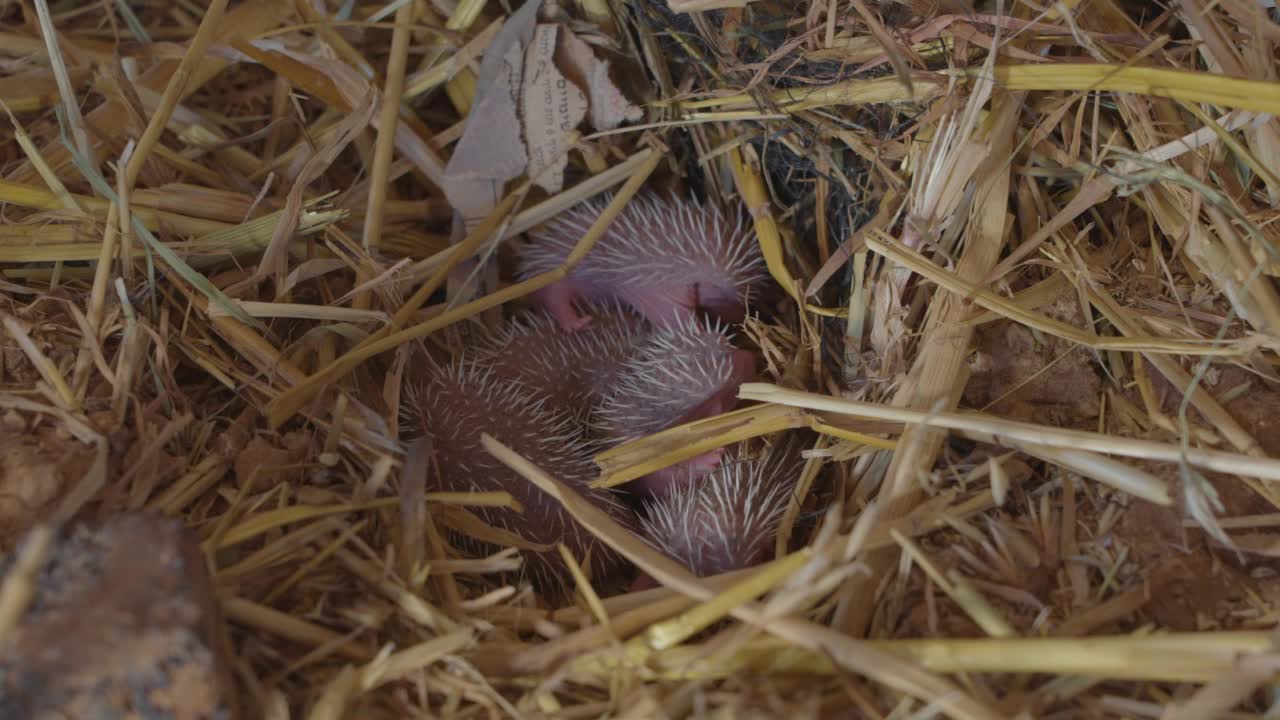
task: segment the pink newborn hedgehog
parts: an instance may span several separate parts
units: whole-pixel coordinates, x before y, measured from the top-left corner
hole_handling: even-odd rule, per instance
[[[794,454],[774,451],[756,459],[729,459],[700,480],[681,484],[659,500],[646,504],[646,515],[641,522],[643,535],[649,543],[699,576],[704,577],[753,566],[766,560],[799,474]]]
[[[619,444],[655,433],[676,425],[721,414],[733,408],[739,386],[755,374],[755,357],[750,353],[735,347],[723,327],[704,323],[690,316],[654,330],[625,364],[591,416],[594,429],[612,444]],[[652,474],[639,481],[640,488],[651,493],[663,494],[671,483],[711,470],[719,463],[723,450],[717,450]]]
[[[730,219],[715,206],[650,194],[633,198],[610,225],[589,253],[570,271],[569,276],[535,293],[535,299],[545,306],[566,330],[578,330],[591,321],[574,307],[578,302],[617,299],[631,306],[655,324],[692,317],[697,309],[707,310],[730,322],[742,320],[751,291],[764,277],[762,256],[743,215]],[[569,210],[532,235],[532,240],[521,252],[518,276],[523,280],[561,266],[611,198],[589,201]]]
[[[610,576],[624,564],[622,559],[587,532],[554,499],[494,458],[480,444],[481,433],[488,433],[542,469],[561,480],[629,526],[634,524],[634,516],[607,491],[591,489],[587,485],[596,475],[588,447],[575,421],[565,412],[549,407],[545,399],[519,383],[500,378],[490,369],[468,362],[456,361],[442,368],[436,368],[427,382],[410,395],[406,404],[411,429],[432,439],[436,467],[429,474],[429,490],[460,491],[507,491],[523,506],[523,512],[502,508],[470,508],[486,522],[535,543],[553,546],[548,552],[522,551],[526,571],[539,589],[552,590],[562,587],[567,574],[555,544],[564,543],[581,563],[590,555],[589,569],[593,580]],[[463,543],[482,553],[493,548],[469,538],[462,538]]]
[[[494,334],[482,340],[473,351],[475,359],[491,367],[498,376],[517,380],[552,401],[557,408],[567,410],[579,423],[585,423],[593,406],[613,383],[624,364],[651,330],[645,321],[626,307],[611,304],[592,308],[594,319],[590,325],[574,333],[563,332],[554,318],[547,313],[535,312],[510,321]]]

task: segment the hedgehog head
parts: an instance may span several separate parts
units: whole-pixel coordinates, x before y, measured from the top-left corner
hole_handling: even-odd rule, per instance
[[[795,473],[775,456],[748,460],[735,459],[726,462],[698,481],[681,484],[660,500],[647,504],[645,516],[641,522],[645,539],[657,549],[702,577],[753,566],[765,560],[790,497]]]
[[[619,372],[616,380],[596,409],[592,418],[598,432],[608,442],[619,444],[675,426],[728,412],[736,404],[738,387],[755,373],[755,357],[751,353],[735,348],[720,324],[705,324],[691,317],[654,330]],[[646,494],[664,494],[669,486],[706,473],[720,462],[722,451],[715,450],[651,474],[637,481],[635,488]]]
[[[743,212],[732,219],[715,206],[651,193],[631,199],[592,248],[563,280],[539,291],[535,298],[549,308],[566,329],[579,329],[584,322],[573,306],[578,299],[611,297],[625,301],[657,325],[685,319],[701,307],[728,321],[741,321],[752,293],[765,277],[763,258]],[[604,197],[572,208],[532,235],[532,241],[521,250],[519,275],[524,279],[562,266],[577,243],[611,199]]]
[[[741,320],[746,304],[765,277],[763,257],[746,214],[739,211],[728,217],[718,206],[670,197],[649,196],[640,203],[638,214],[649,220],[645,228],[635,227],[631,231],[640,236],[646,228],[650,236],[660,234],[675,251],[674,256],[692,270],[687,276],[694,280],[697,305],[714,313],[724,320],[734,322]]]
[[[736,287],[709,283],[699,283],[695,289],[697,300],[697,306],[724,320],[731,322],[740,322],[746,317],[746,309],[744,299],[739,293]]]
[[[577,332],[564,332],[556,318],[550,312],[534,312],[512,319],[495,332],[475,343],[468,352],[471,357],[491,367],[498,376],[517,380],[538,393],[558,409],[568,411],[576,421],[585,423],[591,409],[648,332],[648,327],[642,318],[621,304],[608,303],[584,308],[590,313],[589,322]]]
[[[593,418],[598,430],[613,441],[620,443],[652,434],[677,424],[724,412],[734,404],[738,386],[755,372],[754,355],[734,347],[722,324],[708,324],[691,317],[656,329],[638,346],[634,355],[628,360],[596,409]]]

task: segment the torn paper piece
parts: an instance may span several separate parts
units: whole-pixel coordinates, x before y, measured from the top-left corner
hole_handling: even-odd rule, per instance
[[[564,169],[568,161],[566,134],[578,126],[587,113],[587,96],[560,72],[555,63],[557,26],[552,24],[539,24],[526,54],[525,75],[522,91],[522,112],[529,155],[529,174],[537,185],[549,193],[559,192],[563,185]]]
[[[626,122],[635,122],[643,117],[643,111],[630,103],[609,78],[609,63],[597,58],[588,44],[579,38],[567,28],[561,28],[555,62],[564,74],[588,94],[591,126],[597,130],[611,130]]]

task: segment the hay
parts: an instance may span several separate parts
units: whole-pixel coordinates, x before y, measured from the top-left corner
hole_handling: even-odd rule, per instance
[[[141,507],[183,519],[201,538],[234,646],[233,671],[253,717],[823,717],[1254,716],[1273,711],[1280,581],[1272,568],[1280,493],[1280,265],[1275,218],[1280,195],[1276,11],[1254,0],[1059,3],[841,2],[590,0],[550,10],[610,66],[617,89],[644,112],[617,127],[575,129],[552,145],[569,158],[564,187],[548,191],[547,171],[509,178],[459,233],[452,225],[453,163],[484,88],[482,57],[514,20],[499,3],[175,2],[65,4],[0,2],[0,323],[0,495],[5,553],[26,529]],[[698,579],[546,473],[487,436],[485,446],[661,585],[649,591],[604,595],[562,546],[574,592],[556,606],[513,577],[524,541],[485,525],[467,508],[513,505],[507,493],[425,493],[430,448],[403,442],[398,420],[417,357],[457,352],[461,325],[491,322],[569,272],[638,190],[655,184],[748,208],[774,289],[742,329],[766,370],[739,408],[601,453],[598,487],[615,487],[718,447],[808,437],[803,478],[765,566]],[[613,199],[562,268],[513,284],[507,260],[518,236],[579,202],[611,190]],[[0,588],[0,635],[22,621],[36,542]],[[508,547],[489,557],[466,557],[447,544],[450,528]]]

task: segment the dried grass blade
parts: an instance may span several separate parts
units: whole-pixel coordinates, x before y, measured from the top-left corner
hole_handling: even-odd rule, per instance
[[[44,380],[57,394],[57,398],[62,404],[62,409],[70,411],[78,410],[80,406],[78,400],[55,363],[34,343],[24,327],[13,317],[5,315],[0,320],[6,332],[17,344],[30,363],[39,373]]]
[[[155,237],[139,218],[136,213],[132,215],[132,223],[135,233],[142,238],[149,249],[161,257],[175,273],[210,300],[220,306],[236,319],[254,328],[265,330],[265,326],[236,307],[229,297],[214,285],[203,275],[186,263],[175,251]],[[114,203],[118,203],[120,199],[99,172],[82,156],[68,144],[67,148],[77,166],[84,176],[97,191]]]
[[[1153,337],[1135,336],[1116,339],[1100,337],[1049,317],[1032,312],[1003,298],[991,291],[963,280],[928,261],[925,257],[885,233],[877,231],[866,237],[867,247],[878,254],[946,288],[955,294],[971,298],[977,304],[1010,320],[1092,349],[1225,357],[1240,356],[1247,350],[1238,343],[1219,343],[1215,341],[1180,341]]]
[[[721,415],[673,427],[643,438],[631,441],[597,454],[594,458],[603,475],[592,483],[592,487],[614,487],[719,447],[784,430],[810,426],[809,418],[802,413],[778,406],[761,405],[728,412]]]
[[[1014,91],[1064,90],[1130,93],[1175,99],[1188,102],[1208,103],[1224,107],[1280,115],[1280,84],[1215,74],[1162,68],[1103,64],[1058,63],[1039,65],[999,65],[994,68],[993,80],[1007,90]],[[958,71],[972,78],[987,73],[986,68]]]
[[[781,236],[770,209],[771,204],[757,163],[748,163],[740,147],[730,149],[730,164],[737,188],[753,219],[758,242],[768,270],[778,284],[809,312],[825,316],[840,317],[846,312],[843,308],[831,309],[810,305],[804,302],[798,281],[792,276],[786,265]]]
[[[256,515],[234,526],[218,539],[217,545],[206,550],[221,550],[250,540],[270,530],[289,524],[326,516],[395,507],[399,500],[393,497],[366,502],[326,506],[295,506],[277,509]],[[508,492],[459,493],[450,492],[446,493],[427,493],[424,498],[429,502],[452,502],[481,507],[503,507],[519,509],[519,505]]]
[[[980,413],[964,412],[929,412],[836,398],[829,396],[786,389],[765,383],[746,383],[740,387],[739,398],[852,416],[952,429],[974,439],[1001,444],[1005,438],[1058,448],[1082,450],[1135,458],[1177,463],[1184,461],[1199,468],[1275,481],[1280,480],[1280,460],[1254,457],[1243,454],[1197,448],[1186,448],[1152,441],[1111,436],[1100,433],[1058,428],[1008,420]]]
[[[361,673],[361,687],[363,691],[368,691],[395,681],[403,679],[420,672],[429,666],[450,655],[458,654],[475,640],[475,630],[468,628],[462,628],[410,647],[388,656],[371,662]]]
[[[1101,636],[1086,638],[1020,638],[872,640],[866,644],[894,657],[916,662],[937,673],[976,673],[1069,675],[1111,680],[1163,682],[1207,682],[1236,670],[1241,661],[1275,661],[1270,631],[1242,632],[1204,632],[1152,635]],[[714,663],[705,661],[706,650],[698,645],[675,648],[654,656],[649,662],[653,671],[669,679],[706,680],[727,677],[740,672],[822,674],[833,672],[831,660],[780,639],[769,638],[755,641],[731,657],[717,657]]]
[[[54,26],[47,0],[34,0],[39,27],[45,43],[45,48],[61,99],[62,110],[70,126],[75,145],[86,158],[94,158],[93,146],[89,140],[85,124],[66,63],[58,43],[59,36]]]
[[[239,597],[223,597],[220,602],[221,610],[230,621],[315,648],[335,644],[337,653],[351,660],[362,662],[370,660],[371,652],[345,641],[343,636],[328,629],[308,622],[292,615]]]
[[[1016,637],[1017,633],[1004,617],[980,595],[973,591],[971,587],[944,576],[917,545],[895,528],[890,528],[889,534],[899,546],[953,602],[957,604],[984,632],[993,637]]]
[[[131,191],[144,164],[155,147],[182,95],[186,90],[197,63],[205,59],[206,52],[213,40],[218,26],[221,22],[229,0],[212,0],[204,11],[201,22],[184,55],[168,82],[158,105],[149,118],[146,127],[138,140],[135,150],[125,167],[123,184],[127,191]],[[81,146],[81,151],[87,158],[90,154]]]
[[[916,73],[912,78],[912,92],[908,93],[898,77],[892,76],[867,80],[848,80],[813,89],[787,89],[775,91],[771,98],[780,110],[791,113],[829,106],[853,106],[865,104],[889,104],[927,101],[940,95],[948,87],[948,80],[940,75],[929,73]],[[732,109],[758,109],[766,112],[773,108],[757,107],[757,101],[746,93],[703,100],[681,103],[683,110],[703,110],[711,108]]]
[[[1051,448],[1030,443],[1013,442],[1009,444],[1028,454],[1070,470],[1126,493],[1159,505],[1170,505],[1172,501],[1165,483],[1155,476],[1122,463],[1116,462],[1094,453],[1073,449]]]
[[[9,635],[21,620],[36,593],[38,576],[46,559],[55,536],[55,530],[47,524],[39,524],[29,530],[21,546],[16,550],[14,559],[0,586],[0,643],[6,643]]]

